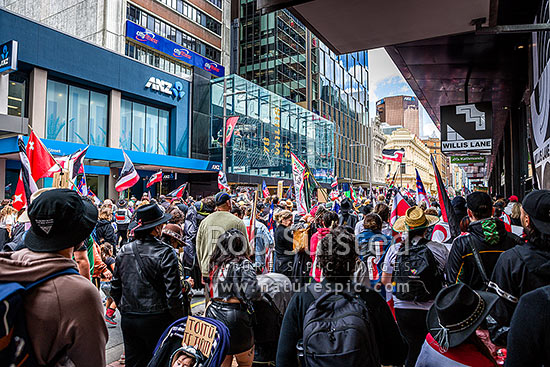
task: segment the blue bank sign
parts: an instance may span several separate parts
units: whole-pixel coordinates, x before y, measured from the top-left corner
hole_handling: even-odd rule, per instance
[[[198,67],[207,71],[216,76],[224,76],[225,72],[224,67],[186,48],[158,35],[153,32],[130,21],[126,21],[126,37],[139,42],[148,46],[173,58],[178,59],[188,64]]]
[[[13,40],[0,45],[0,76],[17,70],[17,64],[18,42]]]

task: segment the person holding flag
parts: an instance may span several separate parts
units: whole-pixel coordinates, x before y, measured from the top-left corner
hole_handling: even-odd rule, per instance
[[[423,183],[419,174],[418,170],[415,168],[416,174],[416,181],[417,191],[416,202],[419,206],[421,202],[425,202],[428,208],[429,202],[427,196]]]
[[[268,188],[267,188],[265,180],[263,180],[262,185],[262,193],[264,198],[266,198],[270,197],[270,193]]]

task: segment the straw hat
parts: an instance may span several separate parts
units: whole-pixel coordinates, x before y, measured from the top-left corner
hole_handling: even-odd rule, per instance
[[[425,215],[424,210],[417,206],[415,206],[410,208],[406,210],[406,215],[397,219],[392,229],[397,232],[406,232],[417,229],[426,228],[435,224],[439,221],[439,217],[430,215]]]

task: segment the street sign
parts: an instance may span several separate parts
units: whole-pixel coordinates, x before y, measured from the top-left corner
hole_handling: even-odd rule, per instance
[[[0,75],[7,74],[17,70],[18,41],[12,40],[0,45]]]
[[[481,102],[469,104],[442,106],[440,107],[441,121],[441,151],[445,153],[460,152],[484,152],[491,151],[492,147],[492,102]]]
[[[483,165],[486,161],[486,158],[483,156],[451,156],[450,158],[450,162],[456,164],[464,164],[479,163],[483,163]]]

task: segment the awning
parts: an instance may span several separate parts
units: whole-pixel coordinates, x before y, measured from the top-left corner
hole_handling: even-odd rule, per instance
[[[136,169],[151,171],[162,169],[172,172],[185,173],[194,173],[217,172],[221,166],[220,162],[209,161],[189,158],[125,150],[125,151],[134,164]],[[124,160],[122,150],[117,148],[94,146],[90,145],[86,154],[86,163],[93,165],[96,163],[100,166],[121,167]],[[75,152],[79,149],[84,149],[86,145],[74,143],[44,139],[40,139],[53,156],[63,156],[71,154]],[[9,137],[11,138],[0,139],[0,158],[19,160],[17,141],[17,137]],[[24,137],[25,143],[29,137]]]

